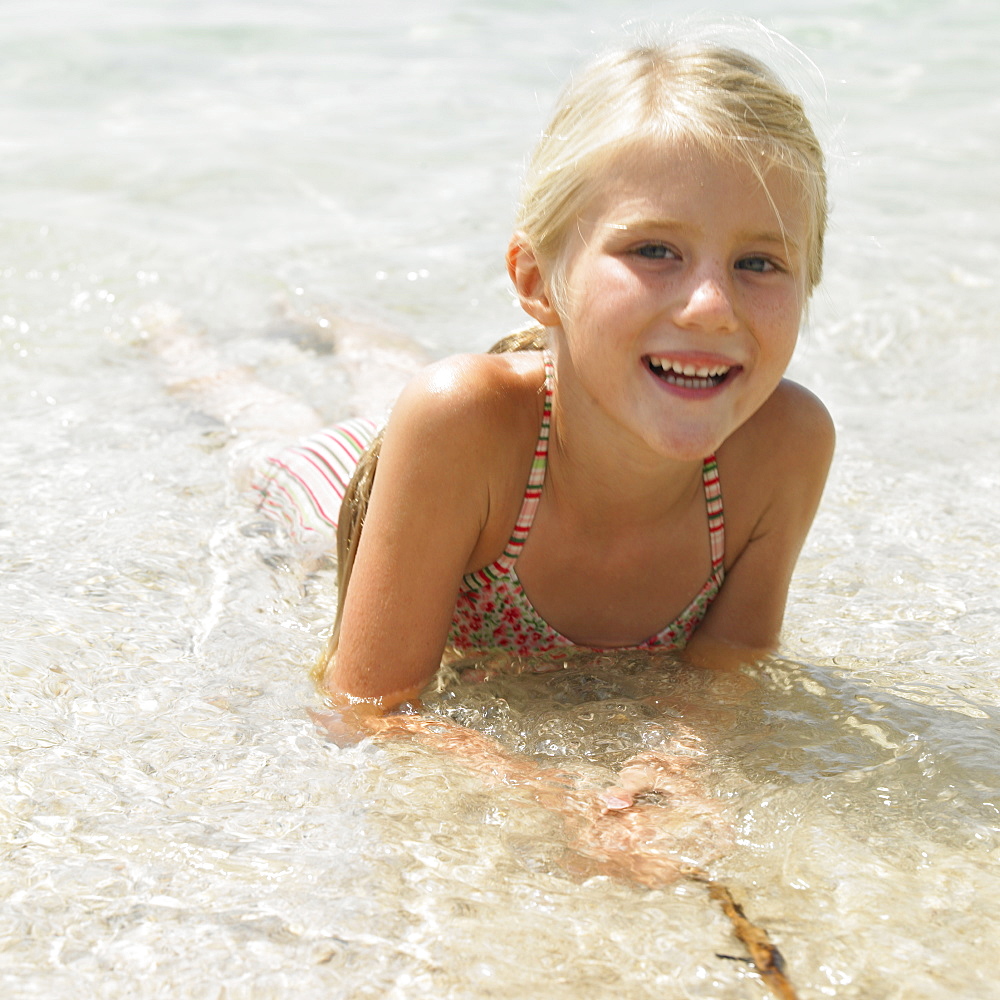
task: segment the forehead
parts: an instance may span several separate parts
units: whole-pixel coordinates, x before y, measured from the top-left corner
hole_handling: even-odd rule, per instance
[[[807,242],[810,216],[806,189],[792,168],[768,162],[762,155],[759,167],[734,153],[712,151],[690,140],[636,145],[615,155],[594,172],[580,222],[625,227],[640,220],[667,220],[699,226],[724,225],[733,228],[781,232],[786,240],[804,248]]]

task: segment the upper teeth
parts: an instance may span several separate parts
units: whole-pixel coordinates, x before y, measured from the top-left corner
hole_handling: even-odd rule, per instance
[[[729,371],[729,365],[699,366],[689,363],[685,364],[678,361],[672,361],[668,359],[650,357],[649,362],[652,367],[664,371],[672,371],[676,374],[684,376],[706,378],[720,376]]]

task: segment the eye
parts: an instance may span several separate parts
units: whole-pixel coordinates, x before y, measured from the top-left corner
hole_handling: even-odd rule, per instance
[[[679,255],[667,245],[658,243],[649,243],[640,245],[632,251],[636,255],[651,260],[657,260],[676,259]]]
[[[736,265],[737,269],[747,270],[756,273],[764,274],[784,270],[773,260],[765,256],[761,256],[753,255],[739,260]]]

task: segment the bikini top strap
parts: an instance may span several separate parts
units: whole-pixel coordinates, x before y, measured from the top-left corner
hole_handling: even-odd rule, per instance
[[[552,410],[554,379],[554,365],[550,352],[546,349],[543,353],[545,396],[541,423],[529,476],[515,526],[502,555],[490,565],[465,577],[464,584],[472,589],[477,589],[508,574],[516,561],[528,536],[541,496],[546,473]]]
[[[545,395],[543,414],[530,472],[521,507],[511,536],[500,560],[508,567],[515,562],[528,536],[541,496],[546,473],[548,448],[551,422],[554,376],[554,366],[550,353],[546,350],[543,354],[545,377],[544,389]]]
[[[703,461],[703,480],[709,531],[712,575],[721,585],[721,578],[724,573],[725,539],[723,506],[721,486],[716,457],[713,453]]]
[[[546,349],[543,353],[545,395],[542,419],[528,480],[515,526],[502,555],[492,564],[466,577],[466,584],[474,586],[484,584],[507,574],[515,563],[528,536],[541,496],[546,473],[552,409],[554,377],[554,365],[550,354]],[[702,472],[709,531],[712,576],[720,586],[724,575],[725,537],[722,493],[716,457],[712,454],[704,460]]]

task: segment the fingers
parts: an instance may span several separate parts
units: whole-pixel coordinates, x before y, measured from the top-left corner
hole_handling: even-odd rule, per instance
[[[618,779],[619,785],[634,796],[647,792],[655,792],[668,793],[676,789],[679,781],[684,779],[674,770],[658,764],[650,763],[628,765],[619,772]]]
[[[613,786],[598,792],[597,797],[601,807],[601,816],[613,811],[623,810],[632,806],[635,798],[631,792],[622,787]]]
[[[354,745],[362,740],[366,734],[355,725],[350,725],[339,712],[330,711],[320,712],[307,708],[307,713],[320,732],[332,743],[339,747],[343,748]]]

